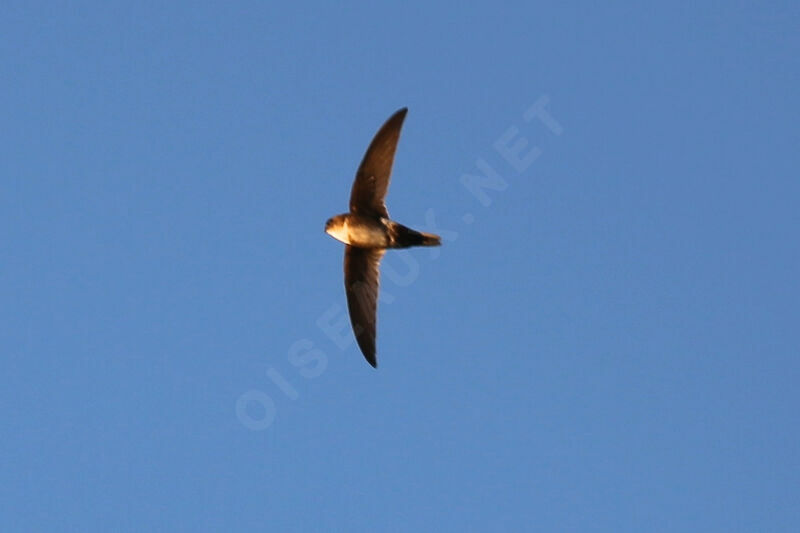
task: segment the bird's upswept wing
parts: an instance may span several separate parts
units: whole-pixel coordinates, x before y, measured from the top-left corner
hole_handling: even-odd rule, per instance
[[[365,358],[373,367],[377,366],[375,342],[376,336],[376,317],[379,282],[379,265],[385,251],[381,249],[364,249],[347,245],[345,250],[344,265],[345,286],[349,313],[354,333],[358,344]]]
[[[402,108],[389,118],[376,134],[366,152],[357,172],[352,188],[350,202],[350,211],[354,213],[389,218],[384,199],[388,190],[394,157],[403,122],[407,112],[407,108]]]

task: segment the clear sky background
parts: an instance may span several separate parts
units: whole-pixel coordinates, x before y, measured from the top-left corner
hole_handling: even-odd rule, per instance
[[[0,531],[799,531],[800,527],[799,322],[800,8],[796,2],[593,3],[293,4],[274,2],[9,2],[0,15],[0,349]],[[325,219],[346,210],[353,174],[371,137],[391,112],[409,106],[387,203],[393,218],[410,226],[438,230],[446,239],[437,256],[427,249],[386,254],[378,327],[378,370],[372,369],[357,350],[345,321],[341,245],[323,233]],[[461,177],[480,174],[480,165],[492,167],[504,189],[470,193]],[[523,140],[539,156],[516,168],[495,148]],[[532,104],[545,102],[551,122],[524,116]]]

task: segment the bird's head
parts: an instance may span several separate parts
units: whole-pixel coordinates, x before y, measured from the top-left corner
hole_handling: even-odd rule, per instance
[[[326,221],[325,232],[336,239],[346,243],[348,242],[347,235],[347,231],[345,227],[346,217],[346,213],[341,215],[338,215],[331,218]]]

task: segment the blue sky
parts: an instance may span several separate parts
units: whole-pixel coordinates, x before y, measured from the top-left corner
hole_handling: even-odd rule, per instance
[[[0,18],[0,203],[0,373],[0,528],[4,531],[797,531],[800,525],[798,280],[800,8],[793,2],[605,3],[383,5],[186,2],[10,2]],[[393,218],[412,227],[438,229],[446,239],[437,255],[426,249],[386,254],[378,328],[378,370],[363,361],[345,323],[341,245],[322,233],[327,217],[345,211],[353,175],[369,141],[384,119],[403,105],[409,107],[387,202]],[[489,166],[496,187],[471,191],[462,183]],[[501,148],[519,142],[526,164],[511,165]],[[524,115],[538,101],[550,122]]]

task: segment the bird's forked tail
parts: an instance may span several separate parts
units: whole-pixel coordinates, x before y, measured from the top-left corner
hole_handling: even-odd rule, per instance
[[[441,245],[441,240],[440,236],[430,233],[422,232],[418,232],[421,238],[420,246],[437,246]]]
[[[441,238],[437,235],[431,233],[421,232],[412,229],[397,223],[390,223],[390,248],[406,248],[414,246],[437,246],[441,245]]]

